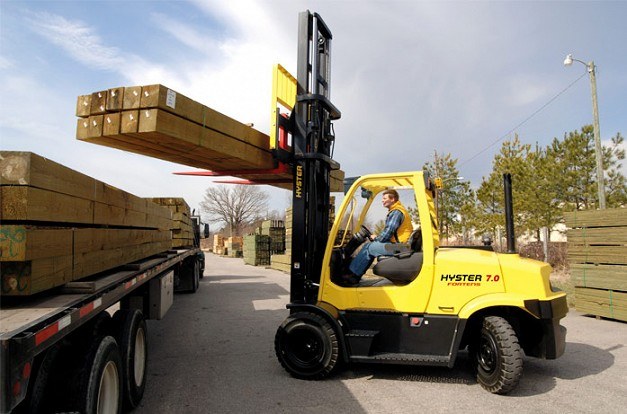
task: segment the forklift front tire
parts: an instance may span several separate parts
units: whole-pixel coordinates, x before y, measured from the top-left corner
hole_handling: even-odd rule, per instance
[[[521,377],[523,368],[523,354],[514,330],[504,317],[491,316],[484,319],[478,340],[471,346],[470,353],[477,376],[477,380],[483,388],[492,393],[499,394],[506,394],[516,387]]]
[[[275,352],[281,364],[293,377],[308,380],[316,380],[324,378],[330,375],[338,365],[340,352],[337,335],[332,326],[322,317],[310,312],[298,312],[288,317],[278,329],[275,338]]]

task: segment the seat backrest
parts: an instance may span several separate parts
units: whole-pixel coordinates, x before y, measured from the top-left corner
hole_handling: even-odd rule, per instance
[[[420,227],[412,232],[408,240],[409,246],[410,244],[411,251],[415,252],[419,252],[422,251],[422,233]]]

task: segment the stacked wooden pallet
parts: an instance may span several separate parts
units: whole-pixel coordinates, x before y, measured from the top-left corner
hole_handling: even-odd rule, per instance
[[[271,237],[268,235],[261,235],[256,234],[252,235],[244,236],[243,241],[243,259],[246,264],[257,266],[264,265],[270,265],[270,259]]]
[[[170,228],[171,218],[170,211],[146,200],[130,194],[32,153],[0,151],[0,272],[2,280],[2,295],[30,295],[103,271],[168,250],[171,242]]]
[[[190,208],[186,201],[182,198],[149,198],[149,200],[156,204],[166,207],[172,212],[172,225],[171,229],[172,233],[172,248],[187,247],[194,246],[194,235]]]
[[[77,123],[77,139],[190,166],[211,170],[256,170],[271,169],[275,167],[267,135],[195,101],[162,85],[148,85],[144,86],[119,87],[80,96],[77,101],[76,115],[80,118]],[[279,179],[292,180],[291,172],[277,174],[233,174],[238,177],[252,180]],[[344,172],[334,171],[331,178],[332,191],[343,191]],[[292,183],[272,184],[278,187],[291,189]]]
[[[627,321],[627,209],[618,209],[592,211],[578,211],[565,214],[566,224],[569,229],[567,233],[568,241],[568,258],[575,287],[575,305],[578,310],[589,314]]]

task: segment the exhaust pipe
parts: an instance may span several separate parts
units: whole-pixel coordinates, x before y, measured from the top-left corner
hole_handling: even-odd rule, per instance
[[[508,173],[503,174],[504,184],[505,212],[506,231],[507,247],[507,253],[516,253],[514,228],[513,213],[512,181],[511,175],[512,174]]]

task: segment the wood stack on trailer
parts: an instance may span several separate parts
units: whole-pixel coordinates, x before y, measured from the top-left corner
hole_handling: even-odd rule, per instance
[[[269,136],[193,100],[162,85],[147,85],[143,86],[120,87],[78,96],[76,114],[79,118],[77,124],[77,139],[185,165],[215,171],[271,170],[276,167],[271,149]],[[251,180],[282,180],[283,182],[270,184],[281,188],[292,189],[292,172],[270,172],[263,174],[248,174],[244,172],[228,174]],[[331,175],[332,191],[342,191],[344,175],[343,171],[334,171]]]
[[[172,233],[172,248],[186,247],[190,247],[194,245],[194,236],[191,215],[191,210],[186,201],[182,198],[149,198],[149,200],[156,204],[166,207],[172,212],[172,225],[171,229]]]
[[[575,305],[578,310],[585,313],[619,320],[627,321],[627,209],[618,208],[594,211],[578,211],[565,213],[566,224],[569,229],[567,233],[568,241],[568,259],[571,271],[571,276],[575,285]]]
[[[30,295],[134,261],[139,260],[171,249],[171,214],[169,210],[30,152],[18,152],[0,151],[0,190],[1,194],[0,229],[0,270],[2,281],[2,295]]]

